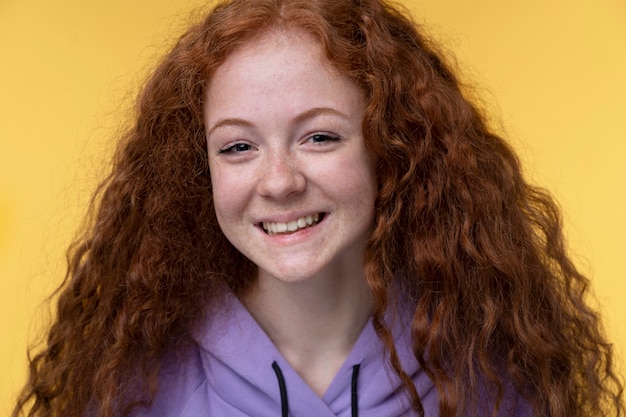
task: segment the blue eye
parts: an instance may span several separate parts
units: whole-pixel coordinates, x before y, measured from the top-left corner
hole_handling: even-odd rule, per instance
[[[234,143],[223,148],[218,151],[219,154],[230,153],[240,153],[248,151],[253,150],[253,146],[249,144],[244,142],[237,142],[239,143]]]
[[[325,133],[316,133],[312,135],[311,135],[309,139],[311,142],[316,143],[320,143],[337,141],[341,140],[339,136]]]

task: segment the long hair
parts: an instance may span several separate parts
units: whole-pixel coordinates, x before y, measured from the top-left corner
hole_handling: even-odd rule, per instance
[[[598,316],[584,301],[589,281],[576,270],[565,249],[559,211],[547,193],[524,182],[518,159],[505,141],[492,132],[478,109],[465,97],[453,72],[407,15],[381,0],[234,0],[217,5],[204,20],[189,28],[152,74],[139,96],[134,123],[121,140],[111,174],[99,187],[92,203],[90,227],[69,249],[67,275],[59,291],[57,315],[48,335],[47,345],[30,359],[30,378],[12,415],[47,416],[81,416],[87,412],[106,417],[128,414],[134,406],[149,403],[156,390],[161,359],[166,351],[185,351],[195,327],[211,317],[227,291],[242,294],[255,279],[255,266],[232,247],[221,232],[214,213],[202,113],[207,82],[232,51],[262,31],[278,28],[306,31],[320,43],[329,61],[363,90],[367,103],[362,127],[367,146],[376,157],[379,187],[375,224],[366,248],[365,274],[373,296],[373,323],[388,352],[391,367],[401,379],[416,414],[424,414],[419,396],[401,365],[383,315],[392,308],[399,287],[416,307],[411,322],[413,352],[438,389],[440,416],[449,417],[470,413],[482,389],[494,393],[494,414],[509,383],[531,403],[536,415],[556,417],[623,415],[622,383],[614,370],[611,345],[606,341]]]

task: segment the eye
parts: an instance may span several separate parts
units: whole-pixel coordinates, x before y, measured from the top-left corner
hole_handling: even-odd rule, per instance
[[[315,133],[310,136],[308,140],[313,143],[319,143],[334,142],[339,141],[342,139],[338,136],[333,134],[325,133]]]
[[[235,142],[229,144],[218,151],[218,154],[233,154],[246,152],[256,149],[248,143],[244,142]]]

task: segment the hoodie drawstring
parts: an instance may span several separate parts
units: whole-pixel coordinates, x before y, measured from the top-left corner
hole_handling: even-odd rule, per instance
[[[281,417],[288,417],[288,402],[285,382],[284,377],[280,368],[276,361],[272,362],[272,367],[275,373],[278,380],[280,394],[281,400]]]
[[[289,411],[285,380],[282,371],[276,361],[273,361],[272,367],[276,375],[278,382],[281,401],[281,417],[288,417],[288,409]],[[353,366],[352,370],[351,389],[351,417],[358,417],[358,395],[357,384],[360,366],[359,364]]]
[[[351,385],[351,402],[352,414],[351,412],[352,417],[358,417],[358,402],[357,387],[357,383],[360,366],[359,364],[353,366]]]

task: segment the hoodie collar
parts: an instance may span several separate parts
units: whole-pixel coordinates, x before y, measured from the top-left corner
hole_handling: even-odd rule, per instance
[[[265,416],[265,408],[274,410],[266,415],[280,416],[281,396],[272,363],[276,362],[284,376],[286,391],[289,401],[289,411],[293,416],[312,415],[323,417],[350,416],[352,375],[354,366],[359,364],[358,388],[359,410],[398,408],[392,414],[385,411],[383,415],[401,415],[408,410],[408,401],[398,401],[397,397],[401,384],[398,377],[386,366],[384,345],[376,334],[370,319],[362,331],[352,350],[322,397],[318,397],[284,358],[248,311],[232,293],[224,301],[223,307],[218,315],[209,318],[209,322],[195,337],[201,348],[201,356],[209,387],[221,400],[231,404],[248,415]],[[421,370],[411,351],[409,326],[399,319],[389,323],[403,368],[416,381],[421,381],[417,387],[422,398],[433,390],[430,381]],[[397,317],[408,317],[405,313]]]

